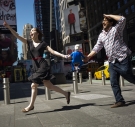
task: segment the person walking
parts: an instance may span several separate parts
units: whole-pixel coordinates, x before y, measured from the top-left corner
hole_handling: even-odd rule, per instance
[[[42,39],[43,34],[41,32],[38,28],[32,28],[30,32],[31,41],[24,38],[19,35],[18,34],[18,33],[11,28],[5,20],[3,23],[3,25],[7,28],[8,28],[15,37],[25,44],[29,45],[28,46],[28,49],[31,55],[32,59],[32,64],[34,72],[33,73],[29,78],[28,76],[28,80],[32,82],[31,87],[31,100],[29,105],[23,109],[22,108],[22,112],[29,112],[29,111],[34,109],[34,104],[37,94],[37,89],[38,85],[42,83],[49,89],[53,90],[62,94],[66,97],[67,103],[68,105],[70,102],[70,92],[67,92],[58,87],[53,85],[50,81],[50,80],[52,77],[50,73],[50,67],[48,65],[46,60],[42,57],[45,49],[46,50],[47,50],[54,55],[64,58],[68,57],[66,56],[68,55],[64,55],[56,51],[55,51],[45,43]]]
[[[130,50],[127,46],[125,42],[123,40],[123,32],[126,22],[126,18],[122,16],[116,15],[111,15],[103,14],[104,18],[102,22],[103,28],[103,29],[99,36],[96,44],[89,55],[87,57],[90,59],[92,57],[101,50],[104,45],[104,47],[106,52],[107,58],[108,56],[109,68],[110,78],[111,86],[115,97],[116,103],[110,107],[112,108],[121,107],[121,106],[125,106],[125,101],[122,95],[121,89],[119,83],[119,79],[120,75],[128,81],[134,84],[135,84],[135,77],[132,72],[132,68],[130,58],[131,51]]]

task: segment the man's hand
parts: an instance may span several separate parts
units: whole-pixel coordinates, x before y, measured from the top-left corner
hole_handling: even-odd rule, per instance
[[[103,13],[103,17],[106,18],[111,19],[110,15],[104,14]]]

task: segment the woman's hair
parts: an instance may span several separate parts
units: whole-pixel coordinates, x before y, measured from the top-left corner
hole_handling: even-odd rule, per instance
[[[38,33],[39,33],[38,38],[41,42],[43,36],[44,36],[40,29],[39,28],[35,28]]]

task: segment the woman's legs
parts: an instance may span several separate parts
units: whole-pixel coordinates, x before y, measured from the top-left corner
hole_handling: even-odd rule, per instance
[[[71,101],[69,100],[70,98],[70,93],[65,91],[58,87],[53,85],[50,81],[51,80],[43,80],[44,85],[47,87],[47,88],[60,93],[64,95],[66,97],[67,101]]]
[[[32,83],[31,86],[31,99],[30,104],[24,109],[27,111],[32,108],[33,108],[34,104],[37,94],[37,90],[38,84],[34,83]]]

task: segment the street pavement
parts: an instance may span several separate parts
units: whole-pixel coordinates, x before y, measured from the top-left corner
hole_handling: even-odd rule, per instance
[[[35,109],[27,113],[21,113],[21,109],[25,107],[29,104],[31,92],[30,84],[29,82],[25,83],[14,83],[10,84],[10,96],[11,100],[9,105],[4,105],[2,84],[0,84],[0,127],[135,127],[135,86],[124,80],[125,86],[121,87],[122,89],[122,93],[124,97],[126,102],[126,106],[117,108],[110,108],[111,105],[115,103],[114,97],[111,89],[109,80],[106,81],[106,85],[104,87],[101,80],[92,80],[92,84],[91,86],[88,80],[83,80],[82,84],[78,83],[79,94],[74,94],[72,81],[68,81],[67,84],[59,84],[58,86],[67,91],[71,91],[71,101],[69,105],[67,105],[65,97],[63,95],[53,91],[51,91],[51,100],[46,100],[44,85],[40,85],[38,88],[38,95],[35,102]]]

